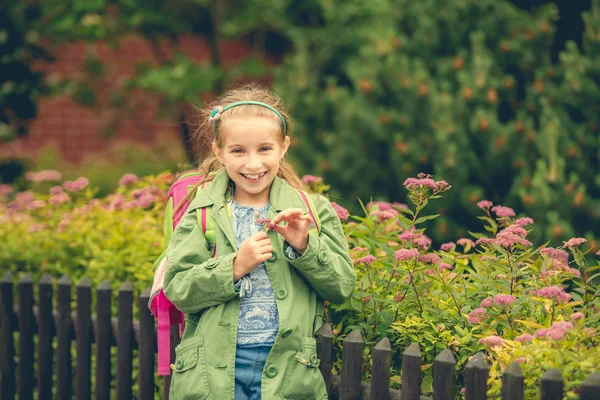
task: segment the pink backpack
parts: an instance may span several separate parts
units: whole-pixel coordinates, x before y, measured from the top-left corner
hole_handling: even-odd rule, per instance
[[[167,267],[166,249],[175,228],[187,211],[189,205],[188,194],[203,176],[198,170],[184,172],[178,175],[168,193],[164,221],[164,242],[165,250],[153,265],[154,278],[149,301],[149,308],[157,320],[158,376],[165,376],[170,375],[170,330],[172,325],[178,324],[180,336],[183,332],[184,324],[184,314],[175,307],[166,296],[163,289],[164,277]],[[197,216],[203,232],[207,240],[213,249],[213,258],[216,253],[215,222],[204,207],[197,210]],[[310,198],[305,192],[298,190],[313,220],[317,234],[320,232],[320,221]],[[204,188],[204,184],[200,189]]]
[[[166,249],[175,228],[189,207],[188,193],[192,190],[203,176],[199,171],[188,171],[178,175],[169,190],[167,198],[164,221],[164,244],[165,250],[153,265],[154,278],[149,301],[149,308],[157,320],[158,327],[157,331],[158,359],[158,376],[170,375],[170,329],[172,325],[178,324],[181,336],[184,326],[184,314],[176,308],[165,295],[163,290],[164,278],[167,267]],[[201,209],[203,233],[208,236],[208,225],[215,223],[211,218],[207,218],[206,207]],[[214,243],[214,225],[212,225],[212,243]]]

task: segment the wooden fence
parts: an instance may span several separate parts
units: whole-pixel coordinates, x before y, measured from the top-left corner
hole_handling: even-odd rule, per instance
[[[17,285],[17,305],[13,304],[13,276],[9,272],[0,279],[0,400],[13,400],[17,394],[20,400],[33,399],[35,391],[39,400],[55,398],[63,400],[72,398],[74,393],[76,400],[94,398],[100,400],[111,398],[111,346],[116,346],[116,388],[112,396],[119,400],[137,398],[141,400],[154,399],[155,383],[158,378],[155,374],[156,334],[155,322],[147,308],[149,289],[138,298],[139,321],[133,321],[133,289],[130,283],[122,284],[118,294],[118,314],[116,318],[111,317],[111,285],[106,281],[96,289],[96,313],[92,314],[92,293],[90,281],[83,278],[76,287],[76,311],[72,312],[72,283],[68,276],[61,278],[57,284],[56,309],[53,308],[53,286],[50,276],[44,276],[38,284],[37,306],[34,306],[34,289],[31,275],[24,275]],[[321,360],[320,368],[332,399],[414,400],[431,399],[420,395],[422,374],[420,349],[415,342],[403,352],[401,391],[389,388],[391,357],[391,346],[387,338],[380,341],[372,351],[373,370],[371,383],[361,382],[362,370],[363,342],[359,330],[352,331],[343,342],[341,377],[331,376],[333,331],[327,323],[317,331],[318,354]],[[455,392],[455,358],[448,348],[436,357],[433,367],[433,400],[453,399]],[[480,352],[468,362],[465,368],[465,396],[467,400],[486,399],[487,381],[489,368]],[[513,363],[504,372],[502,380],[502,400],[524,400],[524,378],[518,363]],[[563,398],[563,382],[560,371],[554,369],[547,372],[541,380],[541,400],[557,400]],[[593,373],[581,384],[579,395],[581,400],[600,400],[600,373]],[[133,393],[133,359],[135,349],[138,355],[137,394]],[[168,399],[169,378],[165,378],[163,399]],[[95,366],[92,368],[92,343],[95,343]],[[73,364],[71,348],[74,339],[76,359]],[[19,334],[17,351],[13,335],[16,330]],[[37,335],[37,349],[34,349],[34,335]],[[91,385],[93,372],[95,377],[95,385]],[[56,339],[56,354],[52,349]],[[34,361],[37,352],[37,369]],[[173,348],[178,340],[172,340]],[[174,329],[174,339],[178,336]]]

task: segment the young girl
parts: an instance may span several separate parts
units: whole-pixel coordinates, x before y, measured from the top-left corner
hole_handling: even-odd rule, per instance
[[[164,282],[164,292],[176,307],[186,314],[186,325],[173,367],[170,398],[174,400],[189,399],[326,399],[327,395],[316,352],[315,332],[323,323],[323,300],[340,304],[352,295],[356,279],[340,221],[328,200],[318,195],[310,195],[321,223],[319,233],[309,232],[313,221],[299,191],[302,183],[284,158],[290,143],[290,122],[280,99],[263,87],[248,85],[230,91],[220,97],[204,116],[200,131],[210,135],[214,154],[202,164],[201,169],[211,182],[197,193],[173,235],[168,250],[168,267]],[[207,206],[216,226],[216,253],[213,258],[212,250],[199,225],[196,210]],[[267,219],[272,221],[266,226],[262,222]]]

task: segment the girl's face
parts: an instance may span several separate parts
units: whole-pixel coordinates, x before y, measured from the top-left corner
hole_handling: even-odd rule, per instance
[[[221,130],[223,148],[217,148],[214,142],[212,147],[219,160],[225,167],[229,176],[234,182],[236,186],[234,196],[237,202],[243,205],[263,207],[269,200],[271,185],[279,170],[279,165],[289,146],[290,138],[286,136],[283,144],[280,144],[281,127],[277,122],[269,118],[260,117],[233,118],[223,122]]]

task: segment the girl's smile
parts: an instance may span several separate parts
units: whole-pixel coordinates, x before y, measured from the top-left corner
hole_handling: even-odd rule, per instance
[[[289,136],[281,143],[281,126],[276,119],[259,116],[232,118],[222,122],[221,133],[223,135],[222,150],[213,145],[213,150],[226,169],[229,176],[234,182],[236,186],[234,194],[235,199],[239,204],[260,207],[265,205],[269,200],[270,187],[279,170],[280,163],[286,152],[289,145]]]

